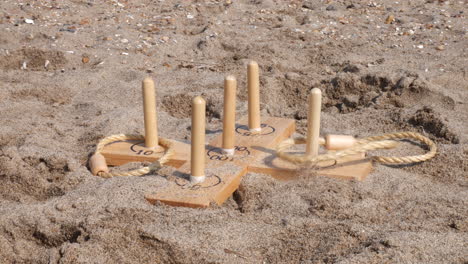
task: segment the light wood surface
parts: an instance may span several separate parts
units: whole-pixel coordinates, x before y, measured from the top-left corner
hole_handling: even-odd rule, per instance
[[[270,117],[263,121],[261,134],[251,134],[248,127],[248,117],[245,117],[236,123],[235,155],[231,157],[223,156],[222,149],[222,135],[220,134],[207,145],[206,154],[206,179],[203,183],[195,184],[189,182],[190,167],[188,163],[182,166],[173,176],[174,180],[170,181],[166,187],[160,189],[156,192],[146,194],[145,198],[151,203],[160,202],[174,206],[197,207],[208,207],[215,204],[220,205],[226,201],[238,187],[243,176],[249,172],[263,173],[268,174],[279,180],[292,180],[307,174],[308,168],[303,169],[277,158],[275,154],[275,148],[283,140],[290,137],[295,130],[295,120]],[[321,163],[319,169],[314,171],[317,175],[345,179],[363,180],[372,170],[372,162],[364,157],[364,153],[335,161]]]
[[[151,78],[147,77],[142,83],[143,101],[144,114],[145,132],[145,145],[147,148],[154,149],[159,148],[158,143],[157,117],[156,106],[156,96],[154,83]]]
[[[222,147],[226,154],[230,155],[234,155],[235,139],[235,124],[236,102],[236,92],[237,82],[235,76],[226,76],[224,83],[224,100],[223,123],[223,138]]]
[[[221,165],[212,167],[208,165],[205,171],[207,176],[203,182],[194,184],[189,179],[190,167],[187,163],[172,175],[173,181],[169,182],[168,186],[159,190],[155,193],[145,195],[146,199],[153,204],[159,201],[168,205],[190,207],[194,208],[199,207],[207,207],[213,204],[221,205],[226,201],[239,186],[241,179],[247,172],[247,168],[229,162]]]
[[[308,110],[308,116],[307,125],[308,123],[307,132],[307,136],[306,153],[311,156],[318,156],[319,145],[320,127],[321,103],[321,90],[315,87],[310,93],[308,100],[309,107]]]
[[[345,157],[336,161],[330,161],[319,163],[317,168],[301,168],[296,165],[277,158],[274,154],[274,150],[270,149],[264,152],[263,155],[258,156],[258,159],[248,167],[248,171],[252,172],[268,174],[279,180],[293,180],[299,177],[307,177],[308,172],[318,176],[324,176],[341,179],[363,181],[372,170],[372,161],[366,158],[364,153]]]
[[[259,67],[256,61],[251,61],[248,65],[247,79],[248,87],[248,113],[249,117],[248,124],[250,131],[255,132],[259,132],[261,129],[260,124],[261,120],[260,115],[260,103],[259,80]]]
[[[252,172],[269,174],[279,180],[291,180],[307,173],[307,170],[300,169],[275,157],[275,147],[283,140],[290,137],[295,130],[295,121],[290,119],[276,118],[270,117],[263,121],[262,132],[266,135],[249,133],[247,116],[236,123],[235,156],[228,158],[222,154],[222,134],[220,133],[207,145],[205,153],[205,172],[206,178],[204,182],[196,184],[189,182],[191,168],[190,161],[190,145],[182,142],[172,140],[174,147],[175,154],[167,164],[179,169],[173,177],[178,181],[169,181],[166,187],[160,189],[155,193],[144,195],[149,202],[154,203],[158,201],[175,206],[198,207],[207,207],[211,204],[221,205],[237,189],[242,178],[247,172]],[[101,152],[106,158],[108,165],[120,165],[134,161],[147,161],[152,162],[158,159],[163,153],[147,152],[152,150],[145,148],[143,142],[133,141],[111,143]],[[372,163],[361,156],[355,156],[339,160],[337,165],[333,166],[334,162],[320,165],[324,167],[317,171],[318,175],[333,177],[343,179],[350,179],[363,180],[370,172],[372,168]],[[221,182],[215,186],[209,187],[218,176]],[[145,151],[151,155],[144,155]]]
[[[223,155],[221,146],[222,142],[222,135],[219,135],[211,141],[207,148],[206,157],[206,180],[197,187],[187,187],[188,185],[181,186],[181,182],[189,184],[188,178],[189,170],[188,164],[182,166],[174,176],[176,180],[169,183],[167,187],[156,192],[145,195],[146,199],[153,204],[159,201],[167,204],[176,206],[199,207],[207,207],[211,204],[216,204],[220,205],[226,201],[238,187],[243,176],[247,173],[249,164],[257,160],[259,155],[263,154],[265,149],[273,149],[278,143],[287,138],[295,131],[295,121],[290,119],[276,118],[269,118],[265,120],[262,134],[253,134],[249,133],[248,125],[248,118],[243,118],[236,124],[236,139],[235,143],[236,147],[235,155],[226,159]],[[215,186],[211,186],[218,177],[221,181]]]
[[[196,182],[201,182],[205,179],[205,131],[206,123],[205,119],[206,111],[206,101],[200,96],[196,96],[192,101],[192,113],[191,136],[191,172],[190,176],[191,181]]]
[[[106,159],[108,166],[118,166],[133,162],[154,162],[160,158],[164,153],[164,149],[157,150],[146,148],[143,141],[131,141],[123,141],[112,143],[104,147],[101,153]],[[190,144],[184,142],[173,140],[169,140],[173,143],[174,153],[166,164],[173,167],[177,168],[181,166],[189,160],[190,160]]]

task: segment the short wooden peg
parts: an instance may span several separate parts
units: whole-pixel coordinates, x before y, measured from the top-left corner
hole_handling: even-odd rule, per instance
[[[346,149],[351,147],[356,143],[356,139],[352,136],[346,135],[326,135],[325,140],[325,146],[327,150],[341,150]]]
[[[224,153],[231,156],[234,155],[235,149],[235,121],[236,99],[236,90],[237,82],[235,77],[230,75],[225,78],[224,85],[224,98],[223,127],[222,148]]]
[[[191,144],[191,170],[190,181],[193,183],[202,183],[205,179],[205,124],[206,101],[200,96],[198,96],[193,99],[192,104],[192,122],[191,135],[192,139]]]
[[[318,156],[319,144],[320,125],[321,105],[321,98],[322,94],[320,89],[314,88],[311,92],[308,99],[309,106],[308,113],[308,121],[307,135],[306,150],[306,154],[312,156]]]
[[[248,65],[248,72],[247,76],[248,82],[248,115],[249,117],[248,124],[250,132],[260,132],[261,130],[260,121],[261,123],[260,116],[260,103],[259,96],[260,98],[259,89],[259,67],[256,61],[251,61]]]
[[[155,90],[154,84],[153,80],[149,77],[144,79],[142,84],[143,98],[144,113],[145,133],[145,147],[149,148],[154,149],[158,148],[158,139],[157,122]]]

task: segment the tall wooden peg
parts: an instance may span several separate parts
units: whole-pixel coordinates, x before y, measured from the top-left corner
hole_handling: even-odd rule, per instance
[[[149,77],[144,79],[142,84],[143,98],[144,113],[145,133],[145,147],[154,149],[159,148],[158,143],[157,117],[156,110],[156,99],[155,88],[153,80]]]
[[[320,89],[314,88],[311,92],[308,99],[309,108],[308,111],[308,120],[307,122],[308,126],[307,131],[306,154],[312,156],[318,156],[319,144],[320,125],[321,105],[321,100],[322,94]]]
[[[260,99],[259,88],[259,67],[256,61],[251,61],[248,65],[248,72],[247,76],[248,82],[248,124],[250,132],[261,132],[260,119],[260,102],[259,97]]]
[[[223,127],[222,148],[224,153],[231,156],[234,155],[235,149],[235,121],[236,99],[236,90],[237,82],[235,77],[230,75],[225,78],[224,85],[224,102],[223,123]]]
[[[198,96],[193,99],[192,104],[192,122],[191,135],[192,139],[191,144],[191,170],[190,181],[193,183],[202,183],[205,179],[205,123],[206,101],[200,96]]]

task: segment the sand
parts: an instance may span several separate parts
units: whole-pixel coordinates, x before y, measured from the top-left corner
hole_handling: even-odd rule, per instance
[[[264,0],[246,1],[96,0],[26,1],[1,0],[0,9],[0,263],[468,263],[468,159],[467,2],[454,0],[376,1],[284,1]],[[311,88],[321,88],[324,94],[321,132],[365,136],[401,131],[417,131],[433,139],[439,147],[439,153],[433,160],[410,166],[376,166],[364,182],[345,181],[308,175],[296,181],[280,182],[266,175],[248,173],[243,180],[240,188],[223,206],[206,209],[191,209],[149,204],[144,198],[144,193],[156,191],[167,183],[163,171],[142,177],[102,179],[91,175],[86,163],[99,139],[117,133],[143,133],[141,82],[148,75],[156,80],[160,136],[182,140],[190,140],[190,99],[200,94],[207,100],[208,130],[221,129],[223,77],[230,73],[238,78],[238,116],[246,114],[246,65],[253,58],[261,67],[261,114],[297,119],[299,133],[305,133],[306,99]],[[404,143],[400,148],[382,153],[396,155],[424,152]]]

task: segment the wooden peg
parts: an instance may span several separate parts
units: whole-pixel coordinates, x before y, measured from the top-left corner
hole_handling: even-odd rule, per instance
[[[320,124],[321,106],[321,98],[322,94],[320,89],[314,88],[311,92],[308,99],[309,106],[308,113],[308,128],[307,132],[306,153],[307,155],[316,156],[318,155],[319,145]]]
[[[249,118],[248,123],[249,130],[252,132],[261,132],[260,119],[260,103],[259,96],[260,98],[259,91],[259,67],[256,61],[251,61],[248,65],[248,72],[247,76],[248,82],[248,114]]]
[[[205,123],[206,101],[200,96],[198,96],[193,99],[192,104],[192,122],[191,135],[192,139],[191,144],[191,170],[190,181],[193,183],[202,183],[205,179]]]
[[[224,153],[231,156],[234,155],[235,149],[235,121],[236,99],[236,90],[237,82],[235,77],[230,75],[225,78],[224,85],[224,101],[223,124],[223,128],[222,147]]]
[[[90,158],[89,163],[89,164],[92,174],[96,176],[97,175],[101,172],[108,173],[109,171],[108,166],[107,166],[105,157],[101,154],[100,153],[96,153]]]
[[[352,136],[346,135],[326,135],[325,140],[325,145],[326,149],[331,150],[341,150],[346,149],[351,147],[356,143],[356,139]]]
[[[155,90],[154,84],[153,80],[149,77],[144,79],[142,84],[143,98],[144,113],[145,133],[145,147],[154,149],[158,148],[158,139],[157,122]]]

